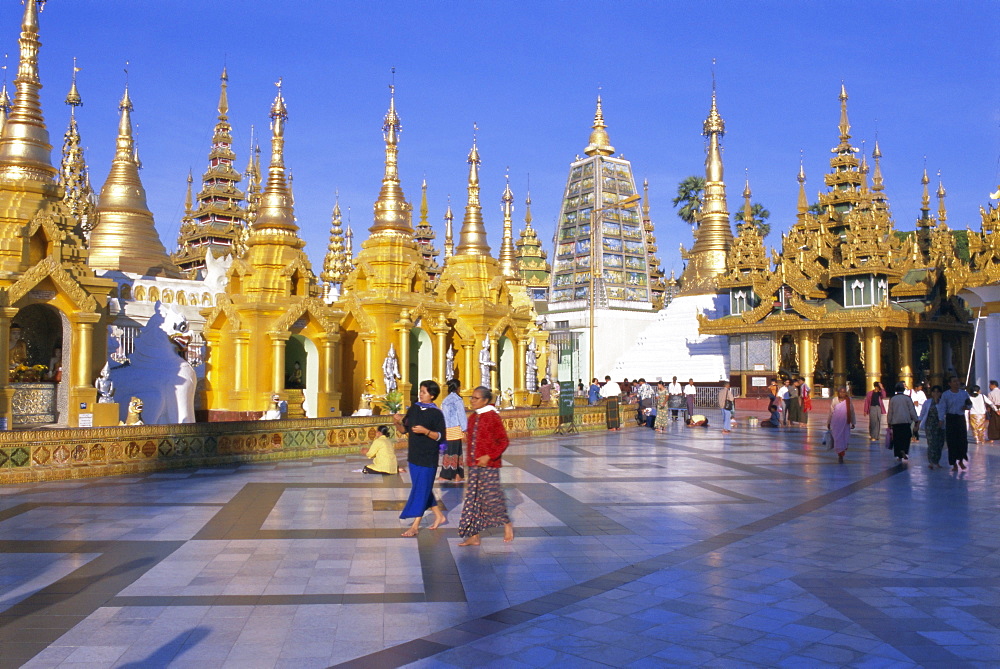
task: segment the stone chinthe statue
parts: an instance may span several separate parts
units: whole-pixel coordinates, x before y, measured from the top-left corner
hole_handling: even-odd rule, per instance
[[[530,392],[536,392],[538,388],[537,377],[537,370],[538,366],[537,361],[540,356],[537,352],[537,346],[536,341],[532,339],[527,349],[525,357],[525,388]]]
[[[455,352],[453,347],[450,344],[446,356],[446,380],[451,380],[455,378],[455,371],[454,362]]]
[[[401,378],[397,356],[393,344],[390,344],[389,351],[383,363],[382,368],[385,386],[386,390],[386,394],[390,393],[396,390],[398,386],[397,379]]]
[[[497,365],[491,359],[489,338],[485,336],[479,355],[480,377],[481,375],[480,385],[491,389],[491,369]]]

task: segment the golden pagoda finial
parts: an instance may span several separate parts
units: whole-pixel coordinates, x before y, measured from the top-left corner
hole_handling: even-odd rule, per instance
[[[221,83],[220,88],[220,97],[218,106],[219,120],[223,121],[227,120],[227,116],[229,108],[227,91],[229,79],[226,66],[224,66],[220,79]]]
[[[742,194],[744,198],[743,223],[748,224],[752,223],[753,219],[752,206],[751,201],[752,193],[749,182],[748,169],[746,171],[746,177],[745,188]]]
[[[516,278],[516,271],[517,267],[513,236],[512,218],[514,197],[510,188],[508,167],[505,177],[506,183],[504,191],[501,198],[503,218],[503,234],[499,257],[501,271],[508,278]]]
[[[60,173],[60,185],[63,190],[63,200],[79,223],[82,232],[88,236],[96,222],[94,196],[89,179],[89,173],[84,157],[77,121],[75,117],[75,109],[83,104],[76,85],[76,74],[79,70],[74,57],[74,63],[71,88],[66,100],[71,109],[69,125],[64,137]]]
[[[479,166],[481,162],[477,146],[477,136],[478,126],[474,122],[474,130],[473,143],[467,161],[470,166],[467,190],[467,202],[458,244],[455,254],[462,255],[490,255],[490,248],[487,242],[486,230],[483,220],[479,194],[480,190],[479,179]]]
[[[6,82],[4,82],[0,91],[0,136],[2,136],[3,129],[6,123],[7,118],[11,108],[10,101],[6,86]]]
[[[584,151],[586,155],[590,156],[597,155],[609,156],[614,154],[614,147],[610,145],[610,141],[604,120],[601,95],[599,93],[597,97],[595,116],[589,143]]]
[[[54,182],[57,172],[51,161],[51,147],[40,104],[39,93],[41,86],[38,73],[38,53],[40,48],[38,15],[40,7],[37,0],[24,0],[22,30],[19,40],[20,59],[17,74],[14,80],[15,91],[13,103],[4,123],[4,130],[0,140],[0,180],[31,180],[46,183]]]
[[[876,138],[872,155],[874,160],[874,168],[872,182],[872,191],[880,192],[884,190],[884,181],[880,165],[880,161],[882,156],[877,138]]]
[[[156,231],[153,216],[148,207],[145,193],[135,158],[131,113],[134,109],[126,84],[119,106],[120,118],[115,153],[107,179],[102,187],[97,208],[97,223],[90,237],[89,265],[95,269],[115,270],[146,275],[180,276],[177,269],[168,257]]]
[[[330,239],[321,277],[325,281],[329,284],[339,284],[345,279],[350,270],[345,252],[344,233],[342,226],[342,215],[339,203],[339,194],[338,192],[332,214]]]
[[[189,173],[187,177],[187,185],[185,201],[185,214],[188,218],[191,216],[193,209],[193,199],[192,195],[193,181],[193,173],[190,167],[189,169]]]
[[[650,221],[649,183],[648,185],[648,179],[644,178],[643,183],[643,198],[641,210],[642,214],[642,218],[644,222]]]
[[[351,215],[351,208],[348,206],[348,221],[349,223],[345,235],[345,255],[349,268],[354,266],[353,240],[354,235],[352,226],[350,225]]]
[[[936,194],[939,201],[938,212],[938,217],[939,223],[944,223],[947,219],[947,212],[945,204],[946,191],[941,180],[941,171],[938,170],[937,175],[939,179],[939,185]]]
[[[257,239],[271,243],[282,237],[298,248],[304,247],[304,241],[298,238],[291,195],[287,185],[283,151],[285,124],[288,118],[287,107],[282,94],[282,78],[275,83],[277,90],[270,111],[272,138],[272,149],[267,181],[261,194],[260,205],[250,238],[250,246]]]
[[[844,82],[842,82],[840,93],[838,97],[841,104],[841,109],[840,120],[838,126],[840,133],[840,144],[849,146],[850,134],[850,124],[848,119],[847,104],[848,96]]]
[[[929,218],[930,202],[930,197],[928,188],[929,182],[929,178],[927,172],[926,165],[925,165],[921,179],[922,188],[921,211],[924,213],[923,218]]]
[[[369,230],[373,235],[381,233],[404,233],[412,237],[413,231],[411,224],[411,206],[406,200],[400,185],[398,170],[398,149],[399,135],[402,129],[401,121],[396,111],[394,97],[395,89],[394,84],[390,84],[390,104],[382,126],[385,147],[385,170],[381,189],[374,206],[374,223]],[[391,68],[394,77],[395,68]]]
[[[799,185],[799,190],[797,206],[798,214],[802,217],[807,211],[809,206],[805,189],[806,177],[804,170],[804,161],[801,149],[800,152],[800,166],[797,178]]]
[[[421,191],[420,218],[419,222],[421,226],[425,226],[429,225],[428,218],[428,213],[429,211],[427,199],[427,186],[426,177],[422,180]]]
[[[531,228],[532,221],[531,206],[532,203],[530,195],[530,174],[529,177],[529,184],[526,197],[525,203],[526,207],[524,221],[527,228]]]
[[[449,193],[447,208],[444,216],[445,222],[445,258],[448,258],[452,256],[454,252],[453,233],[453,215]]]
[[[865,150],[866,146],[866,141],[862,140],[861,159],[859,167],[859,171],[862,177],[861,186],[863,190],[868,189],[868,177],[870,170],[867,162]]]

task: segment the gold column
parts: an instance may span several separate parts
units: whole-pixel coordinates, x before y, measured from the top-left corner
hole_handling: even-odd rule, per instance
[[[232,371],[233,387],[230,393],[233,403],[229,408],[234,410],[251,409],[251,407],[245,405],[249,398],[247,371],[249,367],[249,350],[250,332],[245,330],[241,330],[231,333],[235,358]]]
[[[12,411],[12,399],[14,391],[9,382],[10,336],[9,332],[12,320],[20,310],[13,307],[0,308],[0,364],[4,365],[0,373],[0,416],[5,417],[8,430],[12,425],[13,420]]]
[[[865,360],[866,388],[871,389],[875,381],[881,381],[881,335],[878,327],[865,327],[863,331],[865,351]]]
[[[281,392],[284,388],[285,354],[285,341],[280,334],[271,334],[272,354],[272,373],[271,388],[266,390],[269,396],[271,392]],[[268,401],[267,406],[271,406]]]
[[[833,372],[834,386],[833,393],[838,388],[846,386],[847,378],[846,350],[847,344],[846,333],[842,332],[833,332]],[[867,392],[863,388],[861,392]]]
[[[490,386],[498,396],[502,389],[499,388],[500,377],[499,372],[498,345],[498,340],[490,338],[490,358],[493,362],[494,366],[490,368]]]
[[[800,374],[809,388],[813,388],[813,379],[815,367],[815,361],[813,358],[813,349],[812,344],[815,334],[808,331],[800,331],[798,334],[798,341],[797,343]]]
[[[362,337],[364,345],[364,376],[360,390],[355,389],[359,398],[364,391],[365,385],[369,379],[375,379],[373,372],[373,354],[374,336]]]
[[[337,345],[339,341],[339,334],[327,334],[321,338],[319,347],[320,357],[320,373],[318,377],[317,400],[317,417],[339,415],[339,405],[340,393],[334,392],[339,372],[338,357],[339,349]]]
[[[475,363],[475,357],[474,353],[475,343],[471,344],[464,344],[463,342],[462,347],[464,354],[465,365],[461,372],[461,376],[463,387],[463,397],[467,397],[471,396],[472,390],[480,385],[480,380],[478,377],[478,367]]]
[[[908,388],[912,388],[914,379],[913,367],[912,332],[909,328],[905,328],[899,331],[899,354],[900,358],[899,362],[900,376],[900,380],[904,382]]]
[[[930,383],[933,385],[944,385],[944,372],[942,364],[943,358],[943,338],[941,332],[932,332],[930,339]]]
[[[446,342],[448,331],[443,317],[432,330],[434,337],[433,375],[437,379],[444,389],[447,382],[446,374],[447,340]]]
[[[101,318],[100,314],[88,312],[78,312],[73,314],[72,325],[73,340],[72,349],[74,357],[69,396],[69,425],[78,426],[79,414],[93,412],[92,406],[96,401],[96,390],[92,383],[94,355],[93,327]]]
[[[410,366],[410,322],[407,318],[403,318],[393,326],[397,333],[397,344],[399,369],[401,377],[398,384],[398,389],[403,397],[404,405],[409,403],[410,393],[413,384],[419,383],[420,379],[412,380],[409,378]]]
[[[514,382],[513,384],[515,405],[525,405],[527,396],[525,385],[526,363],[527,346],[530,335],[518,338],[515,348],[514,375]]]

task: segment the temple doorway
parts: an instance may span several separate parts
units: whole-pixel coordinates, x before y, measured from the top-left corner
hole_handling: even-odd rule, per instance
[[[10,382],[15,391],[12,400],[14,412],[13,425],[49,424],[68,421],[69,413],[69,383],[61,380],[70,378],[70,347],[64,346],[64,342],[71,342],[71,331],[68,319],[61,311],[47,304],[34,304],[23,307],[11,321],[8,365]]]
[[[514,377],[514,348],[513,343],[507,336],[503,336],[498,340],[497,349],[498,354],[497,369],[497,386],[496,390],[500,393],[506,393],[508,389],[512,390],[516,385]]]
[[[417,326],[410,330],[409,342],[410,340],[408,379],[411,385],[410,394],[410,403],[418,401],[419,382],[433,377],[433,353],[431,339],[427,332]]]
[[[317,397],[319,374],[318,365],[310,363],[318,359],[318,351],[314,343],[303,335],[292,334],[286,343],[285,350],[285,388],[287,396],[289,417],[317,417]]]

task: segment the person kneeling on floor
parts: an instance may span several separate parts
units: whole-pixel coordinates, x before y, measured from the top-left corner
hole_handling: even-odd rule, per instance
[[[377,427],[378,434],[364,455],[373,460],[372,464],[364,467],[362,471],[367,474],[395,475],[398,471],[398,464],[394,446],[390,438],[391,428],[385,424]]]

